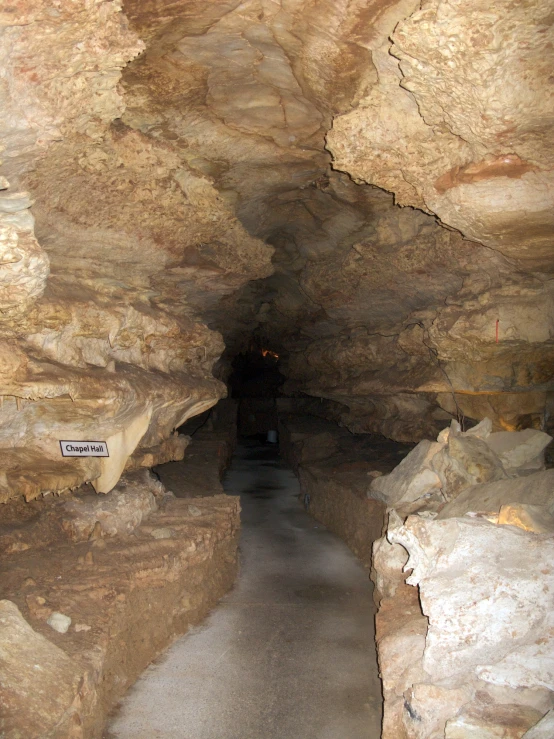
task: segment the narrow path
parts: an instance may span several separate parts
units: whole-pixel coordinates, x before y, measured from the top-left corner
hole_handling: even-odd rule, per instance
[[[373,637],[374,611],[370,583],[366,572],[344,544],[306,514],[298,500],[298,483],[292,472],[281,464],[273,447],[243,446],[226,476],[226,493],[242,495],[241,573],[237,585],[203,624],[175,642],[157,664],[150,666],[128,694],[109,728],[111,737],[122,739],[379,739],[381,698]]]

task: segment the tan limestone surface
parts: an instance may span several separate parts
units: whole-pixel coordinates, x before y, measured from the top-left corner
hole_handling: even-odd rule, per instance
[[[491,433],[490,418],[464,433],[454,423],[440,434],[432,458],[422,455],[432,443],[423,441],[389,475],[373,480],[367,494],[382,497],[389,503],[387,534],[373,545],[372,578],[376,584],[378,654],[384,694],[383,739],[432,737],[436,739],[497,736],[517,739],[538,728],[554,702],[554,673],[551,614],[554,601],[550,552],[554,543],[554,493],[552,469],[530,472],[527,459],[548,440],[538,431]],[[423,472],[437,471],[440,493],[416,488]],[[414,491],[412,504],[399,495],[406,489]],[[405,483],[396,490],[394,480]]]
[[[2,674],[0,732],[4,737],[101,737],[105,716],[140,673],[174,637],[201,620],[233,583],[237,568],[237,538],[240,506],[238,500],[224,495],[180,500],[168,495],[161,484],[144,471],[125,478],[115,490],[105,496],[61,496],[48,505],[28,511],[26,523],[12,502],[5,505],[19,525],[0,537],[3,552],[0,615],[0,667]],[[56,612],[70,619],[69,630],[59,634],[49,623]],[[10,529],[7,520],[2,529]]]
[[[113,489],[125,467],[182,457],[183,446],[170,441],[171,433],[188,418],[215,404],[226,390],[210,371],[224,348],[220,335],[207,328],[205,315],[222,297],[253,278],[269,275],[271,249],[246,232],[205,174],[192,171],[179,148],[168,142],[158,142],[117,122],[125,107],[120,70],[145,48],[116,2],[19,5],[1,15],[2,48],[7,64],[2,89],[5,116],[2,129],[3,171],[9,176],[0,182],[0,307],[0,370],[2,382],[0,408],[0,499],[23,495],[26,499],[92,482],[99,493]],[[62,459],[58,440],[106,440],[109,458]]]
[[[397,440],[416,441],[435,433],[452,415],[477,419],[488,413],[497,429],[544,425],[552,399],[553,338],[549,240],[549,93],[538,95],[548,69],[549,34],[545,1],[522,7],[499,2],[490,13],[476,0],[469,9],[456,3],[377,3],[289,2],[202,3],[180,0],[163,9],[152,3],[75,2],[54,5],[21,3],[0,17],[6,71],[1,92],[5,112],[1,132],[5,176],[0,185],[2,351],[20,358],[1,360],[7,418],[0,410],[10,480],[0,483],[15,494],[61,489],[96,478],[98,489],[109,489],[135,450],[159,446],[182,420],[214,403],[224,390],[211,380],[211,369],[224,348],[215,330],[222,332],[231,353],[242,347],[252,330],[283,354],[289,390],[326,398],[343,406],[342,419],[353,431],[382,432]],[[99,462],[62,461],[52,445],[60,434],[81,438],[102,435],[115,446],[113,469],[106,471]],[[160,404],[138,401],[144,381],[158,386]],[[37,382],[34,363],[60,379],[55,388]],[[112,388],[107,398],[84,389],[98,383]],[[174,402],[174,390],[191,399],[186,412]],[[75,403],[75,420],[70,422],[65,396]],[[481,18],[483,33],[473,34],[473,15]],[[85,417],[90,406],[99,420],[93,427]],[[127,367],[145,371],[140,380],[127,374]],[[29,411],[23,399],[39,404]]]

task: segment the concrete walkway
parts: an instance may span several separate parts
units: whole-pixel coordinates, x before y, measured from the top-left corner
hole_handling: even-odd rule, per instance
[[[368,575],[343,543],[306,514],[297,498],[299,486],[293,473],[281,465],[273,448],[249,445],[242,447],[226,477],[225,487],[228,494],[240,494],[243,506],[242,563],[239,583],[202,625],[175,642],[158,663],[149,667],[128,694],[109,728],[109,736],[124,739],[378,739],[380,732],[381,696],[373,638],[374,611]]]

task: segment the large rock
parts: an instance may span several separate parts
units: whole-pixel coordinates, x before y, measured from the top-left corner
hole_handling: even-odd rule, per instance
[[[484,440],[490,436],[491,421],[487,419],[463,434],[457,422],[453,422],[450,428],[445,429],[439,434],[437,443],[426,440],[419,443],[390,474],[373,480],[369,487],[368,495],[383,501],[406,515],[417,510],[439,510],[445,501],[453,500],[466,488],[476,484],[482,484],[508,477],[499,458]]]
[[[466,487],[476,484],[481,484],[507,478],[506,474],[499,459],[483,440],[476,436],[456,435],[451,433],[448,439],[448,445],[435,456],[430,464],[432,468],[440,478],[443,494],[446,500],[452,500]]]
[[[445,739],[520,739],[527,728],[542,717],[540,712],[530,706],[514,705],[503,705],[500,710],[496,704],[471,704],[462,709],[458,715],[447,722],[444,735]]]
[[[93,535],[105,537],[131,534],[157,507],[156,496],[161,497],[164,491],[163,485],[147,470],[124,477],[112,491],[105,496],[91,494],[75,498],[65,504],[65,516],[62,525],[68,536],[74,541],[85,541]]]
[[[368,496],[381,500],[389,506],[397,506],[414,501],[436,492],[441,486],[441,481],[438,475],[432,468],[432,461],[436,454],[442,450],[444,445],[437,442],[423,440],[411,451],[389,475],[379,477],[372,481],[369,487]]]
[[[470,672],[489,682],[516,687],[545,686],[554,691],[554,630],[554,612],[552,608],[554,538],[534,535],[512,527],[497,526],[485,520],[455,519],[440,521],[426,521],[418,517],[411,517],[404,526],[390,531],[390,541],[402,544],[411,555],[406,567],[414,569],[406,582],[419,586],[423,612],[430,618],[424,660],[425,670],[437,679],[455,683],[458,676]]]
[[[378,604],[383,598],[393,598],[399,587],[404,584],[406,576],[403,570],[408,558],[406,551],[403,547],[397,544],[391,544],[385,536],[374,542],[372,552],[373,556],[371,577],[375,585],[374,598]]]
[[[554,709],[552,709],[533,727],[524,734],[522,739],[551,739],[554,735]]]
[[[414,515],[403,525],[388,530],[389,542],[403,546],[410,555],[404,570],[411,571],[406,583],[418,587],[422,611],[429,621],[419,674],[414,676],[411,693],[403,693],[407,703],[402,718],[408,737],[447,737],[454,739],[477,737],[520,737],[551,707],[554,696],[554,612],[553,605],[554,573],[554,537],[534,534],[511,526],[499,526],[485,520],[455,519],[429,521]],[[435,711],[418,711],[416,698],[421,691],[420,684],[427,686],[422,694],[435,696]],[[388,690],[394,695],[395,663],[389,669],[380,652],[381,671],[388,674]],[[451,702],[452,697],[461,695],[467,690],[465,699]],[[451,704],[450,715],[443,711],[446,702]],[[441,716],[442,725],[436,726],[437,715]],[[399,631],[398,639],[405,638]]]
[[[544,450],[552,440],[551,436],[541,431],[533,429],[526,429],[519,432],[499,432],[489,435],[486,440],[487,445],[494,451],[501,461],[505,470],[512,474],[527,474],[544,468]]]
[[[467,237],[503,251],[507,255],[541,263],[552,254],[545,236],[553,226],[547,203],[552,200],[552,132],[544,126],[546,111],[552,104],[552,94],[546,83],[550,62],[551,29],[544,22],[547,0],[529,5],[501,2],[486,6],[479,0],[461,4],[455,0],[448,0],[408,11],[391,34],[392,43],[383,46],[384,59],[374,56],[379,82],[371,87],[362,104],[334,120],[329,142],[338,168],[348,171],[352,176],[394,192],[400,203],[435,212],[443,222],[459,230]],[[532,57],[521,52],[525,48],[534,48]],[[529,221],[529,230],[523,228],[523,221]],[[523,102],[514,106],[515,97]]]
[[[0,701],[2,708],[0,715],[0,735],[6,739],[45,739],[49,737],[66,737],[70,739],[80,739],[83,735],[78,710],[83,696],[87,689],[83,671],[66,653],[31,628],[15,604],[3,599],[0,603]]]
[[[498,524],[515,526],[519,528],[541,534],[554,534],[554,501],[548,506],[539,506],[520,503],[503,505],[500,510],[498,517]]]
[[[469,513],[484,517],[493,517],[498,516],[501,506],[509,504],[526,504],[548,508],[554,501],[554,470],[547,470],[526,477],[496,481],[485,485],[475,485],[467,488],[459,494],[457,498],[446,504],[438,514],[438,519],[461,517]]]

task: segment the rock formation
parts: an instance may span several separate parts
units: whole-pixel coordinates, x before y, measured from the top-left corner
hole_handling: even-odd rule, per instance
[[[374,479],[367,494],[390,503],[387,536],[374,542],[373,573],[379,610],[377,618],[377,639],[385,702],[383,738],[451,738],[478,736],[520,737],[539,724],[554,702],[554,671],[551,616],[553,601],[552,569],[549,552],[554,544],[554,505],[553,470],[530,473],[526,466],[531,446],[528,432],[491,434],[488,419],[464,434],[454,426],[439,436],[439,443],[422,442],[388,475]],[[537,448],[551,440],[546,434],[531,430]],[[510,455],[502,460],[492,451],[510,448]],[[503,468],[509,458],[512,467]]]
[[[549,27],[546,2],[519,9],[500,2],[491,13],[477,1],[468,9],[456,3],[398,3],[383,10],[370,4],[228,2],[202,5],[181,2],[164,9],[130,0],[124,6],[99,0],[58,7],[23,3],[1,15],[4,56],[2,141],[5,178],[0,203],[2,259],[1,281],[3,402],[0,444],[6,451],[1,494],[32,496],[93,480],[101,492],[112,488],[136,448],[156,448],[185,419],[214,403],[223,393],[210,371],[224,349],[218,330],[233,353],[254,330],[284,353],[289,392],[303,392],[342,404],[341,420],[357,432],[377,431],[406,442],[435,434],[449,417],[492,417],[496,429],[545,424],[552,383],[554,298],[550,279],[550,128],[545,122],[551,94],[540,94],[548,72]],[[58,438],[108,438],[114,451],[109,461],[59,460]],[[483,31],[473,33],[476,16]]]
[[[3,15],[7,67],[3,89],[6,132],[3,156],[7,175],[0,203],[2,235],[2,397],[0,442],[3,452],[0,498],[23,495],[28,499],[92,481],[99,493],[111,491],[138,448],[153,450],[148,462],[167,461],[167,439],[187,418],[214,404],[225,392],[210,370],[224,348],[220,336],[207,328],[203,314],[225,294],[270,272],[271,249],[247,234],[206,175],[192,170],[178,148],[117,123],[125,107],[119,84],[122,67],[145,48],[116,3],[96,2],[91,4],[73,3],[64,10],[42,6]],[[108,443],[109,458],[60,459],[59,439],[102,439]]]
[[[502,657],[468,656],[449,682],[418,672],[439,663],[443,653],[427,651],[425,619],[414,595],[417,584],[434,635],[435,577],[469,587],[459,570],[465,546],[520,547],[530,567],[542,567],[551,529],[542,495],[520,496],[524,473],[542,491],[545,432],[553,429],[554,371],[552,6],[547,0],[521,3],[447,0],[271,0],[20,0],[0,8],[0,501],[17,507],[53,494],[114,493],[109,506],[124,506],[126,475],[183,457],[188,441],[176,429],[224,398],[232,359],[254,342],[279,354],[284,395],[319,404],[318,414],[358,434],[378,433],[398,442],[421,444],[396,467],[371,481],[372,511],[394,506],[398,515],[429,514],[394,528],[395,544],[382,540],[376,558],[391,573],[401,544],[419,564],[410,584],[391,585],[381,572],[379,588],[406,598],[406,616],[394,634],[381,623],[381,660],[399,660],[398,633],[415,660],[383,678],[394,729],[450,739],[485,730],[492,705],[504,704],[513,725],[528,728],[548,711],[542,685],[508,685],[514,661],[527,659],[546,620],[514,649],[501,639]],[[62,457],[59,441],[104,441],[109,457]],[[465,520],[475,487],[495,505],[494,520]],[[434,571],[430,562],[445,536],[452,536],[452,557]],[[23,635],[19,614],[8,604],[6,628]],[[495,582],[500,589],[517,576],[515,560]],[[466,432],[485,416],[491,420],[485,434]],[[538,598],[538,581],[520,581],[531,599]],[[489,559],[474,576],[491,586]],[[74,688],[74,668],[62,665],[69,694]],[[336,489],[350,501],[348,469]],[[511,447],[514,431],[526,430],[526,443]],[[362,494],[348,504],[359,511],[368,508]],[[137,522],[149,504],[137,495]],[[465,627],[452,621],[452,645]],[[453,432],[431,442],[454,419]],[[449,708],[432,717],[437,702]]]

